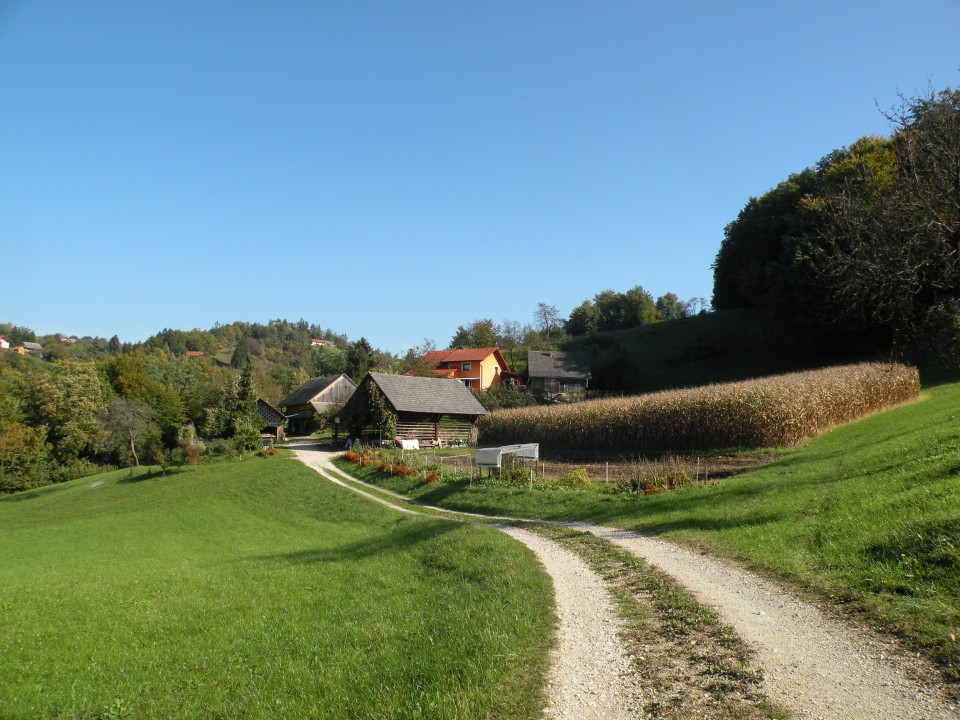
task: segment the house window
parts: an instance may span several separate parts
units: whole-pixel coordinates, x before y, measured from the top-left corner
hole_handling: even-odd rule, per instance
[[[465,387],[470,388],[472,385],[472,380],[470,379],[463,379],[462,381],[465,386]]]
[[[473,368],[472,367],[470,362],[463,362],[461,366],[461,370],[464,371],[469,371]]]

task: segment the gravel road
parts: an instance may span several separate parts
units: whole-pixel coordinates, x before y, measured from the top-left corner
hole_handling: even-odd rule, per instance
[[[880,718],[902,720],[934,720],[960,717],[960,709],[946,702],[930,681],[936,681],[938,672],[894,647],[891,643],[862,628],[854,628],[751,573],[675,545],[622,530],[583,524],[573,525],[620,546],[676,579],[702,603],[711,607],[754,649],[765,676],[764,690],[772,700],[790,709],[796,718],[811,719],[875,720]]]
[[[532,549],[553,580],[558,621],[558,642],[553,654],[547,685],[546,717],[556,720],[624,720],[642,717],[642,693],[631,670],[631,659],[626,653],[618,636],[619,624],[604,583],[578,556],[554,542],[534,533],[513,527],[499,527],[505,532]]]
[[[574,522],[573,527],[611,541],[675,578],[701,602],[713,608],[754,650],[764,673],[764,692],[800,720],[948,720],[960,718],[960,708],[948,702],[937,687],[938,671],[869,631],[847,624],[751,573],[672,544],[618,529]],[[499,528],[532,548],[553,579],[559,620],[559,641],[549,682],[548,718],[642,718],[642,696],[629,674],[630,660],[617,637],[617,625],[604,584],[577,556],[545,538],[518,528]],[[300,447],[294,455],[325,478],[396,509],[410,512],[336,479],[331,454]]]

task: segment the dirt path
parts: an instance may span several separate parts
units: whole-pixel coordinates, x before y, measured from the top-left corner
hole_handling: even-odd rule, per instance
[[[493,526],[531,548],[553,580],[558,623],[558,642],[551,659],[545,715],[553,720],[625,720],[642,717],[642,697],[631,670],[631,660],[618,637],[620,625],[603,582],[581,558],[550,540],[531,532],[513,527]],[[335,476],[340,473],[330,462],[330,454],[297,446],[294,456],[329,481],[397,511],[418,514],[343,482]]]
[[[631,668],[632,662],[618,636],[620,626],[603,582],[581,558],[552,541],[534,533],[514,527],[499,527],[505,532],[532,549],[553,580],[558,621],[558,642],[551,659],[551,668],[547,683],[548,688],[546,717],[558,720],[625,720],[642,717],[642,694]]]
[[[764,690],[772,700],[790,709],[796,718],[867,720],[886,718],[901,720],[926,720],[960,717],[958,709],[947,704],[936,689],[917,679],[935,680],[938,673],[867,630],[854,628],[753,574],[671,544],[627,531],[578,523],[579,528],[621,546],[676,579],[702,603],[714,608],[754,650],[765,675]]]
[[[619,545],[675,578],[701,602],[711,607],[751,645],[764,672],[764,690],[772,700],[790,709],[794,717],[806,720],[878,720],[947,720],[960,718],[960,708],[949,704],[936,687],[937,671],[866,630],[852,627],[748,572],[682,548],[624,530],[577,523],[570,525]],[[562,594],[575,599],[572,588],[587,581],[568,577],[542,559],[556,586],[558,609]],[[336,481],[328,453],[301,451],[296,456],[327,478]],[[580,616],[602,612],[595,595],[573,600]],[[563,714],[566,710],[553,707],[555,717],[625,718],[619,709],[611,708],[607,714]],[[597,642],[593,629],[572,642],[591,645]],[[630,698],[624,707],[638,708],[636,691],[625,688]],[[344,486],[369,497],[368,493],[341,482]],[[518,540],[533,535],[517,531]],[[540,543],[555,544],[538,537]]]

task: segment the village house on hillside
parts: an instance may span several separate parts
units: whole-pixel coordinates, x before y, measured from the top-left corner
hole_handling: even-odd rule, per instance
[[[0,334],[0,350],[6,350],[10,349],[10,343],[8,339]]]
[[[353,437],[363,436],[389,440],[418,440],[421,445],[477,444],[476,420],[487,412],[464,384],[454,379],[368,373],[341,413],[341,420]],[[396,416],[394,437],[380,438],[385,428],[378,426],[379,409],[377,404],[383,401],[387,404],[385,408]]]
[[[535,392],[557,394],[585,391],[588,387],[591,376],[590,357],[588,353],[556,351],[528,351],[528,388]]]
[[[506,361],[499,348],[459,349],[427,352],[423,355],[425,361],[436,366],[435,372],[439,377],[456,379],[471,390],[485,391],[504,384],[514,384],[518,378],[511,373]]]
[[[347,375],[341,374],[308,380],[280,401],[279,406],[288,419],[288,432],[291,436],[308,434],[314,431],[317,425],[317,416],[333,407],[347,402],[354,392],[357,386]]]

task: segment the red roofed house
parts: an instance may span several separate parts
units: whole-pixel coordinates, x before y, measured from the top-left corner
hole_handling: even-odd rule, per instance
[[[202,351],[197,351],[188,350],[186,353],[186,357],[191,358],[199,358],[204,357],[205,353]]]
[[[436,374],[440,377],[459,379],[468,389],[485,391],[511,381],[516,377],[510,371],[506,361],[499,348],[493,348],[462,349],[426,352],[424,356],[425,361],[436,365]]]

